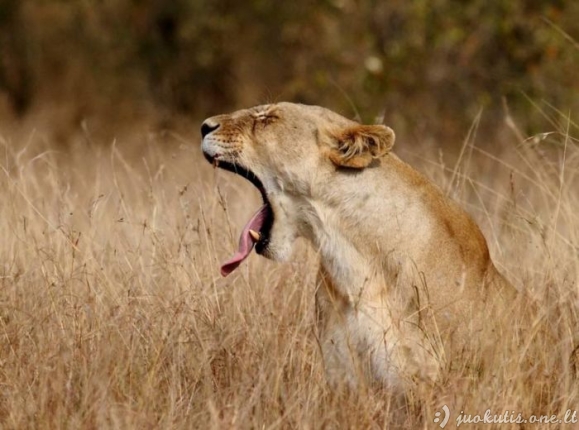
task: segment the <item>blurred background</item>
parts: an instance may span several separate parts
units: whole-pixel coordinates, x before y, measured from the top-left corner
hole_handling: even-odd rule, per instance
[[[289,1],[235,0],[0,0],[0,122],[4,127],[22,125],[51,128],[56,143],[65,144],[74,134],[87,129],[95,139],[105,142],[121,130],[145,123],[156,129],[179,129],[197,133],[199,122],[208,116],[258,104],[283,100],[322,105],[370,123],[381,117],[402,136],[459,146],[474,123],[489,142],[501,134],[508,110],[526,135],[566,126],[578,106],[579,2],[571,0],[474,0],[459,2],[447,0],[295,0]]]

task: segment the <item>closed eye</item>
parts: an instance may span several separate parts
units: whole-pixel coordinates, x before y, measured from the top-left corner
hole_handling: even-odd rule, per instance
[[[268,125],[280,118],[278,116],[272,113],[269,114],[267,114],[262,117],[259,118],[259,119],[264,125]]]
[[[254,115],[254,120],[252,126],[252,131],[254,132],[257,126],[260,125],[265,127],[266,126],[272,123],[278,119],[280,117],[273,113],[266,113],[262,112]]]

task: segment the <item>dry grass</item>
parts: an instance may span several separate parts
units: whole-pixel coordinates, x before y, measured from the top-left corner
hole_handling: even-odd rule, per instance
[[[254,256],[226,280],[219,277],[219,264],[236,246],[238,230],[258,204],[259,194],[248,184],[224,172],[214,172],[200,156],[196,139],[184,149],[155,135],[142,136],[144,143],[136,146],[123,139],[106,149],[81,141],[65,152],[55,151],[42,135],[29,133],[24,137],[1,137],[0,168],[0,427],[8,429],[43,428],[184,428],[386,428],[392,419],[388,393],[365,390],[359,393],[334,393],[325,385],[322,364],[314,334],[313,291],[315,256],[306,246],[300,246],[291,264],[277,264]],[[503,339],[518,346],[519,356],[511,357],[492,374],[474,378],[458,370],[448,371],[439,385],[411,393],[405,428],[434,428],[433,415],[446,403],[452,412],[450,428],[461,410],[466,414],[520,412],[525,417],[534,414],[564,414],[564,410],[577,408],[577,388],[571,356],[577,343],[579,250],[579,148],[566,131],[523,142],[512,133],[502,152],[483,153],[468,139],[458,163],[446,166],[425,148],[399,146],[398,152],[460,200],[482,225],[497,263],[514,283],[528,291],[541,308],[524,338]],[[529,425],[525,428],[557,428],[552,425]]]

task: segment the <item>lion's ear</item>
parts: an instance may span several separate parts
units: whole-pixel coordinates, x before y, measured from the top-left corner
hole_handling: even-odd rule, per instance
[[[366,167],[371,163],[373,159],[381,157],[388,153],[394,145],[395,137],[393,130],[386,126],[382,125],[358,125],[348,128],[336,130],[332,133],[332,140],[329,155],[330,160],[337,166],[361,169]]]

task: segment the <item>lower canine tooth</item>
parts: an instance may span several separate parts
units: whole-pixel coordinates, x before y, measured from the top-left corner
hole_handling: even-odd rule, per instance
[[[259,233],[254,230],[250,229],[249,232],[250,235],[256,242],[260,240],[261,236],[260,233]]]

